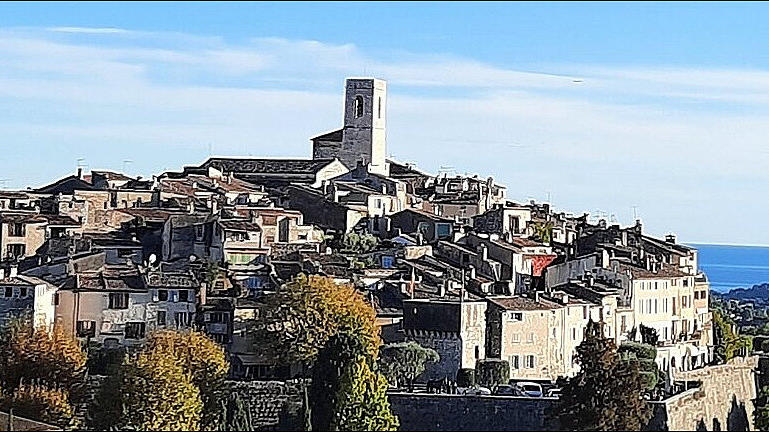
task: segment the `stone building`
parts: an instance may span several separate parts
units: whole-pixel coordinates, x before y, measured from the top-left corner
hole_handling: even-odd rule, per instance
[[[486,327],[486,301],[482,300],[434,299],[411,299],[403,301],[403,329],[406,339],[415,341],[421,345],[436,350],[440,356],[439,363],[430,363],[420,378],[424,380],[445,378],[454,379],[458,370],[462,368],[475,368],[477,360],[485,359]]]
[[[54,308],[56,287],[36,277],[18,274],[16,266],[5,269],[0,269],[0,327],[15,317],[28,316],[36,326],[51,330],[54,322]]]

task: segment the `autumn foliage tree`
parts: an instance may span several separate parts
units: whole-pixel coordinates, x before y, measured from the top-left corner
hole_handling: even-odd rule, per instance
[[[559,421],[562,429],[571,430],[640,430],[651,417],[651,410],[642,396],[645,390],[640,376],[637,362],[622,361],[612,340],[603,337],[601,324],[589,321],[584,340],[577,348],[576,358],[581,370],[566,382],[559,402],[552,413]]]
[[[189,374],[193,385],[198,389],[203,407],[201,415],[201,426],[205,431],[214,429],[225,420],[220,418],[223,414],[219,408],[224,397],[223,392],[223,385],[229,369],[229,365],[222,347],[203,333],[194,331],[177,331],[165,330],[152,333],[144,350],[157,355],[171,357],[185,371]]]
[[[77,340],[60,330],[49,331],[44,328],[35,328],[29,319],[20,319],[9,322],[0,334],[0,344],[3,348],[0,352],[0,385],[7,391],[13,392],[21,383],[33,383],[54,388],[62,388],[68,392],[75,390],[83,382],[87,357]]]
[[[13,408],[15,414],[23,417],[35,419],[47,423],[62,426],[74,426],[74,409],[69,400],[69,395],[65,390],[33,384],[21,384],[12,395],[9,406]]]
[[[395,430],[398,425],[397,418],[392,415],[386,395],[387,382],[383,375],[375,370],[381,340],[374,310],[353,286],[336,284],[330,277],[300,275],[267,301],[267,312],[259,331],[259,346],[268,345],[283,360],[312,364],[313,378],[310,392],[313,430],[355,430],[363,424],[366,430]]]
[[[10,322],[0,331],[0,386],[4,390],[0,404],[5,409],[13,408],[20,415],[61,426],[75,426],[73,405],[81,399],[85,375],[86,355],[74,338],[60,330],[49,331],[43,327],[34,327],[30,319],[21,318]]]
[[[203,406],[198,388],[194,385],[191,374],[184,370],[176,358],[162,351],[146,350],[134,355],[129,356],[123,364],[119,379],[119,389],[122,405],[122,410],[117,426],[122,429],[141,430],[199,430]]]

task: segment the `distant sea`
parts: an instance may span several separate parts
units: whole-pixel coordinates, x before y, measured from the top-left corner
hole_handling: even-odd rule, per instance
[[[699,265],[701,270],[705,272],[710,282],[712,291],[726,292],[734,288],[749,288],[756,284],[769,283],[769,247],[757,246],[717,245],[707,244],[690,244],[688,245],[697,248],[699,252]]]

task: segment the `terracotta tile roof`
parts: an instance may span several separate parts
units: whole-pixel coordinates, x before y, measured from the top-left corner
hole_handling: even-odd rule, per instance
[[[343,139],[343,129],[339,129],[320,135],[316,136],[310,139],[313,141],[326,141],[341,142]]]
[[[234,219],[226,219],[218,221],[225,230],[236,231],[246,231],[250,232],[261,231],[259,225],[248,220]]]
[[[654,272],[645,268],[624,264],[620,264],[620,269],[623,273],[626,270],[630,270],[631,274],[634,279],[667,279],[675,277],[682,277],[689,276],[688,274],[683,272],[674,266],[659,264],[657,272]]]

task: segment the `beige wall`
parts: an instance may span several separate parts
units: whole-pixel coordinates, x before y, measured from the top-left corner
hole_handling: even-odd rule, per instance
[[[8,246],[14,244],[20,244],[25,246],[25,256],[32,256],[46,241],[46,222],[25,223],[25,235],[22,237],[13,237],[9,236],[11,221],[0,224],[1,230],[0,235],[0,256],[4,257],[8,257]]]

